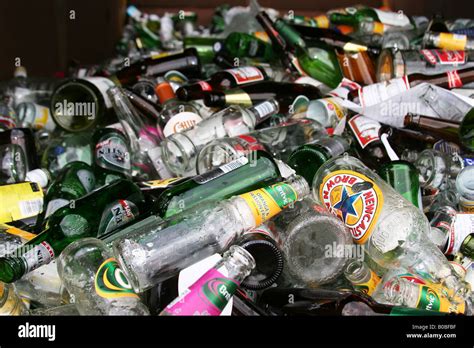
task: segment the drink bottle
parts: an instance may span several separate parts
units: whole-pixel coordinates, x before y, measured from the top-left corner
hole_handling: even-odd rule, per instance
[[[163,151],[163,159],[170,172],[180,176],[190,171],[195,171],[196,161],[197,156],[200,150],[215,139],[227,137],[232,137],[248,133],[256,128],[256,126],[278,112],[279,108],[279,103],[275,100],[271,99],[250,107],[231,106],[214,114],[191,129],[170,136],[162,142],[161,146]]]
[[[334,135],[335,136],[320,139],[317,143],[303,145],[292,152],[288,158],[288,165],[294,169],[297,175],[303,176],[308,182],[312,182],[315,174],[321,165],[323,164],[331,158],[338,156],[349,150],[349,144],[346,139],[340,136]]]
[[[375,272],[371,270],[365,262],[360,260],[354,260],[348,263],[344,271],[345,276],[352,284],[355,290],[363,293],[369,296],[371,296],[376,287],[380,281],[380,279]]]
[[[73,296],[77,310],[82,315],[149,315],[149,311],[132,288],[127,278],[103,241],[93,238],[83,238],[68,245],[62,252],[58,260],[58,272],[69,294]]]
[[[350,92],[349,99],[355,100],[357,97],[359,102],[363,107],[377,104],[394,96],[404,92],[422,83],[429,83],[444,88],[449,89],[458,88],[473,81],[474,81],[474,67],[467,68],[458,70],[452,70],[442,73],[431,75],[427,75],[419,73],[413,73],[399,78],[395,78],[387,81],[376,83],[355,91]]]
[[[284,20],[290,24],[315,28],[329,28],[333,29],[330,24],[328,16],[324,14],[312,17],[310,16],[296,15],[294,14],[290,16],[285,14]]]
[[[420,316],[447,315],[442,313],[418,309],[377,303],[371,298],[363,293],[350,291],[341,291],[322,289],[288,288],[272,288],[264,291],[259,302],[272,311],[277,310],[277,314],[298,315],[324,315],[328,316],[339,315],[357,316],[355,315],[374,316],[382,315],[401,316]]]
[[[193,48],[188,48],[181,52],[177,53],[167,53],[151,55],[116,72],[114,79],[119,81],[121,85],[129,85],[135,83],[139,76],[161,76],[171,70],[176,70],[191,78],[199,78],[201,75],[201,65],[197,51]]]
[[[426,149],[418,154],[418,156],[414,163],[415,167],[418,169],[419,173],[420,184],[424,187],[430,187],[442,189],[443,191],[447,192],[454,183],[463,166],[460,162],[458,156],[450,156],[440,151],[430,149]]]
[[[358,6],[356,7],[349,7],[339,10],[330,11],[329,18],[331,23],[349,25],[355,27],[360,23],[366,21],[375,21],[387,25],[399,27],[410,27],[413,25],[410,20],[405,14],[387,11],[384,11],[374,8]]]
[[[327,133],[319,123],[310,119],[297,119],[272,127],[264,128],[253,132],[235,137],[221,138],[213,141],[199,151],[196,162],[196,166],[198,173],[202,174],[210,170],[229,162],[233,159],[243,157],[241,156],[252,157],[256,151],[260,150],[268,152],[272,156],[285,162],[293,151],[304,144],[319,142],[327,138]]]
[[[203,65],[210,64],[212,63],[215,54],[214,49],[215,44],[220,41],[219,38],[213,37],[205,37],[192,36],[188,37],[183,37],[183,49],[191,48],[195,48],[197,52],[200,60]]]
[[[232,57],[242,58],[246,57],[262,59],[264,61],[274,61],[277,57],[273,48],[272,45],[258,38],[253,35],[241,32],[232,32],[221,42],[214,44],[214,51],[218,53],[225,53]]]
[[[87,163],[75,161],[67,164],[61,171],[57,177],[48,189],[44,199],[44,208],[42,212],[38,217],[36,224],[36,230],[38,233],[42,231],[44,222],[57,210],[86,195],[95,189],[95,176],[91,167]]]
[[[51,116],[50,109],[45,106],[31,102],[22,102],[17,105],[15,109],[17,114],[18,120],[20,126],[26,128],[40,129],[44,129],[48,131],[54,131],[56,125],[53,120]]]
[[[313,196],[315,200],[344,222],[349,229],[356,244],[363,245],[366,252],[375,262],[386,268],[401,266],[414,273],[421,272],[431,278],[434,282],[441,283],[453,290],[457,296],[464,298],[469,291],[465,283],[459,279],[442,253],[429,239],[428,235],[430,227],[428,221],[421,211],[370,170],[356,158],[348,156],[341,156],[328,161],[317,172],[313,182]]]
[[[19,249],[0,258],[0,281],[13,282],[41,266],[50,263],[69,244],[79,239],[108,233],[136,217],[143,209],[144,199],[139,187],[127,180],[118,180],[108,185],[96,190],[81,198],[73,201],[67,206],[62,207],[49,217],[43,231]]]
[[[440,32],[426,31],[423,40],[423,46],[427,48],[431,48],[431,47],[444,49],[449,50],[470,50],[474,49],[474,40],[466,35],[452,33],[446,32]]]
[[[311,119],[317,121],[326,128],[336,128],[341,121],[344,117],[348,116],[349,111],[342,104],[343,100],[338,97],[326,97],[328,98],[316,99],[310,101],[305,112],[305,118]]]
[[[39,168],[37,153],[34,134],[30,128],[14,128],[12,129],[6,130],[0,133],[0,147],[5,147],[10,154],[14,154],[14,158],[7,158],[13,161],[15,165],[19,167],[17,171],[21,171],[20,167],[23,167],[26,172]]]
[[[168,218],[185,210],[197,207],[201,204],[207,201],[212,201],[217,202],[229,198],[233,196],[272,184],[276,182],[280,179],[288,176],[289,172],[293,173],[283,162],[276,160],[266,153],[262,151],[258,151],[254,158],[241,157],[219,167],[188,179],[165,189],[159,196],[156,203],[153,207],[154,213],[164,218]]]
[[[16,292],[13,284],[5,284],[0,281],[0,315],[7,315],[12,316],[27,315],[28,311],[25,306],[23,302]]]
[[[456,179],[456,186],[457,192],[459,196],[459,207],[461,211],[470,212],[474,212],[474,189],[473,185],[474,179],[473,175],[474,173],[474,166],[467,166],[460,172]]]
[[[12,105],[14,99],[10,96],[4,95],[0,101],[0,131],[4,131],[16,127],[18,122],[18,117],[15,110]]]
[[[196,12],[188,11],[181,11],[178,13],[176,13],[171,17],[173,21],[175,26],[175,30],[179,32],[183,37],[196,35],[196,31],[195,27],[197,20],[198,16]]]
[[[89,77],[85,78],[75,78],[66,80],[59,84],[54,91],[51,97],[50,105],[51,115],[57,126],[66,131],[73,132],[89,131],[99,126],[107,123],[113,116],[112,105],[109,98],[106,93],[109,88],[115,85],[113,81],[104,77]]]
[[[247,292],[239,288],[238,288],[234,295],[233,300],[232,316],[267,316],[271,315],[260,306],[255,303],[253,299],[250,298],[247,294]]]
[[[93,133],[92,138],[93,165],[94,173],[96,178],[97,186],[105,185],[115,180],[122,178],[127,178],[131,176],[131,155],[129,143],[123,132],[114,128],[99,128]]]
[[[251,254],[239,246],[233,245],[223,256],[223,258],[192,285],[183,294],[179,296],[164,309],[160,314],[165,316],[172,315],[178,316],[195,315],[218,316],[222,311],[230,299],[237,290],[240,284],[250,273],[255,266],[255,261]]]
[[[391,127],[387,125],[382,125],[379,131],[379,137],[383,134],[387,134],[387,140],[392,146],[396,152],[402,154],[403,159],[403,152],[414,151],[421,152],[429,147],[432,148],[434,144],[439,140],[427,134],[416,131],[411,130],[404,128],[397,128]]]
[[[32,217],[37,215],[43,210],[43,191],[38,183],[30,182],[23,182],[18,184],[0,185],[0,197],[2,198],[0,201],[0,223],[15,221]]]
[[[151,49],[161,47],[161,43],[159,37],[154,29],[154,22],[150,16],[144,16],[142,12],[138,10],[135,6],[128,6],[127,11],[127,15],[131,20],[141,46],[145,48]],[[157,24],[159,27],[159,22]]]
[[[255,261],[255,267],[241,284],[242,288],[256,291],[268,288],[276,282],[282,273],[284,264],[284,258],[279,243],[279,238],[264,224],[244,233],[242,237],[238,240],[236,244],[243,248],[251,254]]]
[[[179,88],[176,93],[180,100],[187,101],[197,99],[203,99],[206,93],[212,91],[218,91],[225,90],[237,87],[241,85],[246,85],[255,82],[274,79],[278,71],[277,70],[262,66],[245,66],[219,71],[211,75],[209,79],[190,84],[185,85]]]
[[[205,105],[209,107],[224,107],[230,105],[252,106],[270,99],[275,99],[279,104],[281,113],[292,112],[292,106],[297,98],[305,97],[310,99],[317,99],[321,97],[319,89],[311,85],[294,83],[267,81],[262,82],[258,82],[223,91],[215,92],[209,92],[205,95],[204,100]]]
[[[366,51],[356,52],[357,53],[344,51],[336,47],[335,52],[344,77],[345,78],[362,85],[368,85],[372,84],[376,82],[375,65],[373,60],[370,55]]]
[[[382,50],[377,60],[376,74],[378,82],[387,81],[394,78],[401,78],[405,75],[417,73],[428,75],[437,74],[455,69],[462,69],[474,66],[474,51],[432,49],[410,50],[402,50],[395,48],[388,48]]]
[[[193,127],[198,123],[202,121],[202,118],[197,109],[193,104],[183,101],[178,100],[169,82],[162,82],[156,86],[156,93],[162,106],[162,110],[156,126],[163,130],[163,134],[166,138],[172,134],[184,131]]]
[[[156,103],[151,97],[149,98],[136,91],[125,88],[123,92],[127,97],[131,103],[147,120],[152,121],[158,121],[160,114],[161,110],[161,106]],[[164,138],[161,128],[157,128],[158,136],[161,140]],[[152,94],[156,99],[158,101],[155,91],[155,85],[153,84]]]
[[[206,206],[199,210],[177,219],[177,223],[171,224],[157,222],[155,228],[137,229],[131,233],[126,234],[113,241],[114,252],[137,292],[141,292],[150,288],[158,283],[171,277],[181,270],[217,252],[221,252],[229,247],[244,232],[260,225],[292,203],[305,197],[308,193],[308,187],[306,181],[300,177],[295,178],[233,197],[215,204]]]

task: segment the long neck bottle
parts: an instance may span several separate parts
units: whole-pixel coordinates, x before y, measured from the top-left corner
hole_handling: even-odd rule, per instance
[[[238,246],[233,245],[223,256],[223,258],[193,284],[189,288],[185,293],[179,296],[166,307],[159,315],[163,316],[176,315],[180,316],[193,315],[197,315],[216,316],[220,314],[236,291],[237,291],[240,284],[250,273],[255,266],[255,261],[250,253]],[[211,287],[216,286],[217,293],[211,290]]]
[[[233,57],[241,58],[245,57],[261,59],[265,61],[274,61],[277,56],[271,44],[260,39],[253,35],[238,32],[234,32],[229,34],[222,44],[221,43],[214,45],[214,50],[219,53],[223,51]]]
[[[309,194],[309,186],[302,177],[295,177],[285,182],[281,182],[264,188],[245,193],[206,207],[187,215],[176,224],[157,223],[155,229],[137,229],[131,234],[126,234],[113,242],[114,252],[137,292],[145,291],[158,283],[171,277],[181,270],[217,252],[222,252],[235,242],[244,232],[260,225],[295,202],[302,199]]]
[[[195,171],[196,159],[199,152],[203,147],[217,138],[230,137],[236,136],[247,133],[255,129],[256,126],[278,112],[279,108],[278,102],[274,100],[269,100],[248,108],[237,106],[232,106],[214,114],[209,118],[199,123],[195,127],[184,132],[174,134],[163,141],[162,145],[163,153],[163,158],[169,170],[177,175],[181,176],[191,171]]]
[[[129,180],[119,180],[92,192],[84,197],[73,201],[67,206],[63,207],[50,216],[43,231],[16,251],[0,258],[0,281],[12,282],[43,265],[51,262],[68,244],[85,237],[93,237],[110,232],[136,217],[143,210],[144,198],[139,188]]]

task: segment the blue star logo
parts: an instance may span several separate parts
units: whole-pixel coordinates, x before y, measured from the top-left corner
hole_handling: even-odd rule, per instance
[[[349,195],[346,189],[346,186],[343,186],[342,194],[341,199],[339,202],[334,205],[334,209],[341,211],[344,223],[345,221],[346,223],[346,218],[347,214],[354,215],[352,216],[356,216],[358,215],[353,205],[358,198],[361,194],[362,193],[356,193],[352,195]]]

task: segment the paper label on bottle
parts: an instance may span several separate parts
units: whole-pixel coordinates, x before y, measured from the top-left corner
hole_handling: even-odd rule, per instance
[[[457,213],[453,223],[451,226],[448,236],[447,249],[445,253],[447,255],[454,255],[459,251],[462,244],[465,239],[469,234],[474,233],[474,214],[464,213]]]
[[[147,181],[138,183],[138,185],[142,188],[148,188],[152,189],[163,188],[167,188],[171,186],[176,183],[176,181],[182,180],[184,178],[178,177],[174,178],[172,178],[157,180]]]
[[[239,135],[238,138],[242,139],[245,143],[245,148],[240,144],[238,144],[238,143],[234,145],[234,149],[239,153],[243,153],[247,154],[251,151],[265,151],[265,147],[260,143],[258,141],[256,138],[249,135]]]
[[[217,178],[223,175],[239,168],[249,163],[248,157],[241,157],[237,159],[221,166],[205,173],[200,175],[195,176],[192,180],[199,184],[204,184]]]
[[[402,12],[393,12],[385,11],[373,8],[376,13],[380,21],[381,22],[388,25],[405,27],[403,26],[410,26],[410,21],[408,17]]]
[[[13,118],[9,116],[6,116],[0,115],[0,126],[1,124],[3,128],[7,129],[11,129],[17,126]]]
[[[354,288],[358,291],[363,293],[369,296],[371,296],[381,279],[371,270],[370,271],[370,278],[368,281],[361,283],[353,283]]]
[[[28,241],[36,237],[36,235],[31,233],[12,226],[6,225],[8,224],[0,224],[0,231],[3,232],[8,233],[8,234],[17,236],[23,240],[24,241]]]
[[[432,311],[436,311],[450,313],[465,313],[465,302],[456,305],[452,303],[435,287],[424,285],[418,285],[419,290],[416,308]]]
[[[337,97],[344,99],[344,100],[347,99],[349,92],[353,91],[354,90],[360,90],[362,87],[357,83],[350,80],[346,78],[343,78],[339,85],[333,90],[327,93],[328,96]]]
[[[285,208],[299,199],[296,192],[291,185],[284,183],[277,183],[277,184],[240,195],[238,196],[245,200],[251,210],[255,220],[255,225],[258,226],[279,213]]]
[[[463,83],[457,71],[455,70],[451,71],[449,71],[446,73],[448,78],[448,88],[452,89],[453,88],[458,88],[463,86]]]
[[[383,204],[384,198],[381,190],[376,183],[364,175],[354,171],[346,170],[338,170],[327,175],[323,180],[320,186],[319,195],[320,200],[329,211],[343,221],[349,230],[355,243],[360,244],[364,244],[369,238],[377,223]]]
[[[454,143],[443,140],[440,140],[433,144],[433,149],[439,151],[443,152],[447,154],[452,155],[461,153],[461,149],[460,146]]]
[[[264,76],[263,74],[258,68],[254,67],[242,67],[238,68],[225,70],[227,72],[231,74],[238,85],[253,82],[260,81],[264,80]]]
[[[35,129],[41,129],[45,128],[48,130],[53,130],[55,126],[50,114],[50,109],[48,108],[38,104],[34,104],[35,110],[34,121],[33,119],[32,127]]]
[[[88,77],[84,79],[94,84],[98,89],[102,95],[104,100],[104,102],[107,108],[112,108],[112,103],[110,99],[107,94],[107,92],[110,88],[115,86],[115,85],[110,79],[103,77]]]
[[[43,205],[43,192],[37,183],[29,182],[0,186],[0,223],[2,223],[19,220],[38,215],[42,211]]]
[[[259,104],[253,107],[253,108],[256,112],[258,116],[257,120],[256,121],[257,124],[266,119],[277,110],[274,103],[268,101]]]
[[[406,91],[410,89],[409,82],[406,75],[405,77],[392,79],[391,80],[373,84],[366,86],[359,90],[359,101],[362,107],[366,107],[370,106],[375,105],[390,98]]]
[[[350,119],[348,123],[362,149],[368,146],[372,142],[380,140],[379,131],[381,127],[380,123],[367,117],[356,115]]]
[[[328,16],[324,15],[321,15],[314,17],[314,19],[317,25],[317,27],[322,28],[329,28],[329,20]]]
[[[118,201],[109,205],[103,212],[101,220],[99,224],[98,235],[106,234],[131,221],[135,219],[135,218],[138,213],[138,209],[136,205],[132,202],[127,200],[118,200]]]
[[[50,217],[52,214],[61,208],[68,205],[70,203],[69,201],[64,199],[58,198],[59,199],[54,199],[49,202],[48,203],[46,208],[45,217],[46,218]]]
[[[328,115],[328,118],[331,119],[338,118],[336,119],[341,120],[345,115],[344,108],[343,110],[342,106],[338,103],[337,98],[333,97],[334,98],[325,98],[318,100],[322,103],[326,110]]]
[[[106,167],[110,166],[121,169],[130,170],[131,166],[130,154],[125,140],[121,137],[113,135],[114,136],[106,136],[106,138],[97,143],[95,148],[96,154],[96,160],[102,168],[105,164],[105,168]]]
[[[472,200],[467,200],[462,197],[459,200],[459,207],[461,211],[470,213],[474,213],[474,201]]]
[[[420,52],[425,60],[431,65],[435,66],[439,64],[444,65],[461,65],[466,63],[466,56],[465,51],[457,50],[448,50],[424,49],[420,51]]]
[[[134,291],[129,281],[124,273],[119,266],[117,260],[114,258],[109,258],[103,262],[97,271],[95,277],[95,293],[101,297],[109,299],[114,299],[128,297],[139,299],[139,296]]]
[[[438,45],[436,45],[440,48],[450,50],[465,50],[467,42],[467,36],[465,35],[456,34],[448,33],[439,33]]]
[[[39,244],[34,246],[28,251],[22,255],[22,259],[25,265],[25,273],[28,273],[38,268],[43,265],[47,264],[52,261],[55,257],[54,249],[45,240]],[[27,247],[28,245],[24,246]]]
[[[213,268],[208,271],[184,292],[168,305],[164,310],[167,314],[179,316],[201,315],[202,316],[218,316],[222,311],[233,295],[239,286],[238,282],[223,275],[218,269]]]
[[[163,130],[164,137],[168,137],[172,134],[184,131],[192,128],[198,123],[202,121],[201,117],[195,113],[191,112],[181,112],[170,118],[170,119],[166,124]]]
[[[205,81],[198,81],[197,83],[199,84],[203,92],[204,91],[212,91],[212,88],[210,84]]]

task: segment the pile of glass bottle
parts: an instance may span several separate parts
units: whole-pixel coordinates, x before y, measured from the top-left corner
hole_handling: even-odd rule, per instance
[[[474,104],[474,20],[412,17],[400,11],[359,7],[336,9],[312,18],[263,8],[254,3],[249,7],[218,6],[209,27],[198,26],[195,12],[158,15],[143,13],[131,5],[127,11],[127,22],[114,58],[94,66],[71,66],[64,79],[29,78],[24,67],[17,67],[13,79],[1,83],[0,128],[0,313],[10,315],[411,315],[472,314],[474,275]]]

